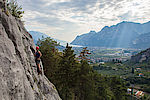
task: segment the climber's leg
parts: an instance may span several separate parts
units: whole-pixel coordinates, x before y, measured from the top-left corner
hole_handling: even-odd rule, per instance
[[[38,70],[39,75],[41,72],[40,64],[41,63],[37,64]]]
[[[38,75],[39,74],[41,74],[40,61],[41,60],[36,60],[37,68]]]

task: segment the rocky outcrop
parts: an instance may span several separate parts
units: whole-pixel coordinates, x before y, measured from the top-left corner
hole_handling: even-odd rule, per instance
[[[37,73],[37,69],[34,56],[34,52],[35,46],[33,42],[32,36],[28,33],[24,27],[23,23],[18,19],[10,15],[8,12],[6,14],[6,8],[4,2],[4,0],[0,0],[0,100],[61,100],[54,85],[51,83],[49,81],[44,75],[45,74],[39,75]]]

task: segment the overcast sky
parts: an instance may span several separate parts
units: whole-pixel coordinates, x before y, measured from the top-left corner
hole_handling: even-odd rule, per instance
[[[99,31],[105,26],[109,26],[114,25],[122,21],[129,21],[138,22],[142,23],[150,21],[150,0],[18,0],[19,5],[22,5],[23,9],[25,12],[23,19],[25,22],[25,27],[29,30],[42,32],[47,34],[54,38],[71,42],[77,35],[80,35],[84,33],[88,33],[91,30]]]

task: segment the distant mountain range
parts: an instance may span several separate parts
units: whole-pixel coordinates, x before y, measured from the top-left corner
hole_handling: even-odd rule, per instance
[[[51,37],[43,33],[36,31],[30,31],[28,32],[32,35],[35,45],[37,43],[38,39],[42,39],[42,35],[45,39],[47,37]],[[53,39],[59,43],[61,44],[59,45],[66,46],[67,42],[65,41],[52,38]]]
[[[106,26],[100,31],[99,32],[91,31],[90,32],[76,37],[75,40],[72,41],[71,44],[76,45],[88,46],[93,47],[105,47],[122,48],[140,48],[144,49],[150,47],[150,22],[144,23],[143,24],[139,23],[129,22],[124,21],[120,23],[116,24],[118,25],[109,26],[111,27]]]

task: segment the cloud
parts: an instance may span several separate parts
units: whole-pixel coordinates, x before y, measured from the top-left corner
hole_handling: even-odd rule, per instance
[[[18,0],[18,3],[22,6],[25,11],[24,18],[26,26],[28,30],[37,30],[51,35],[56,38],[62,39],[63,40],[72,41],[75,37],[76,36],[83,33],[86,33],[91,30],[95,30],[98,31],[105,26],[110,26],[118,23],[125,20],[126,21],[131,21],[143,23],[149,21],[150,19],[150,1],[148,0]]]

